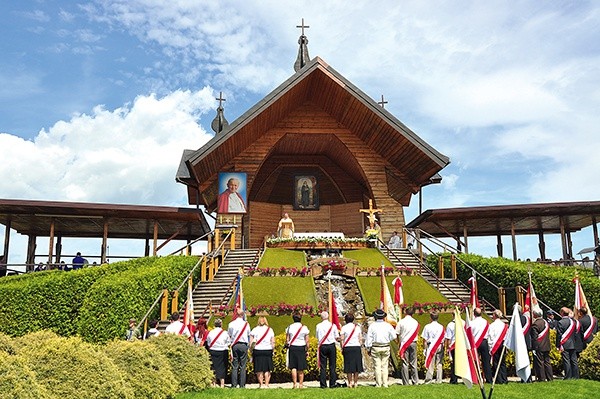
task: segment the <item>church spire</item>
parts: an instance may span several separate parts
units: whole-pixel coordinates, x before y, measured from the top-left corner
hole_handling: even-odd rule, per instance
[[[228,122],[224,116],[224,109],[222,106],[222,102],[227,100],[223,98],[221,91],[219,97],[220,98],[214,98],[219,101],[219,105],[217,109],[217,114],[211,123],[211,127],[216,134],[218,134],[228,127]]]
[[[310,27],[305,25],[304,24],[304,18],[302,18],[302,22],[300,26],[296,26],[297,28],[301,28],[301,35],[298,41],[299,46],[298,55],[296,60],[294,64],[294,70],[297,72],[309,62],[310,58],[308,52],[308,40],[304,33],[304,29]]]

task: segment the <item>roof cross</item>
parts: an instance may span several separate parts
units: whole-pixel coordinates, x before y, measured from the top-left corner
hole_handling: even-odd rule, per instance
[[[381,98],[381,101],[377,103],[383,108],[385,108],[385,104],[386,104],[389,102],[384,100],[384,96],[382,94]]]
[[[219,98],[214,98],[219,101],[219,108],[223,107],[222,106],[222,102],[227,100],[224,97],[223,99],[222,93],[223,95],[222,91],[220,91]]]
[[[308,26],[304,25],[304,18],[302,18],[302,21],[300,26],[296,26],[297,28],[301,28],[302,29],[301,34],[301,36],[305,36],[304,31],[305,28],[310,28],[310,26]]]

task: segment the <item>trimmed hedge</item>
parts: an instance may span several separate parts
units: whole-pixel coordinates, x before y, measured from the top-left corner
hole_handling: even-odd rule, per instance
[[[25,360],[19,356],[12,356],[6,353],[0,351],[0,399],[56,399],[36,379],[36,375],[28,366]]]
[[[104,352],[117,366],[125,375],[134,392],[136,397],[145,398],[170,398],[174,397],[177,391],[178,383],[167,358],[163,355],[153,346],[146,341],[128,342],[130,341],[112,341],[102,348]]]
[[[590,270],[578,267],[545,265],[531,262],[514,261],[503,258],[486,258],[481,256],[469,254],[458,254],[459,258],[472,267],[499,287],[514,287],[520,285],[527,289],[529,267],[532,271],[532,281],[537,297],[553,309],[557,310],[564,306],[572,308],[574,303],[574,285],[572,281],[576,273],[580,275],[580,280],[593,314],[600,314],[600,281]],[[482,279],[477,279],[479,294],[498,307],[498,295],[497,290]],[[457,268],[458,278],[465,283],[471,276],[471,270],[465,266],[461,262],[457,262]],[[516,300],[515,291],[507,289],[506,294],[506,303],[509,308]],[[430,268],[437,270],[438,256],[430,255],[427,259]],[[451,275],[450,256],[445,256],[444,265],[446,277]]]
[[[596,335],[592,341],[581,354],[579,360],[580,375],[583,378],[600,381],[600,334],[596,334]]]

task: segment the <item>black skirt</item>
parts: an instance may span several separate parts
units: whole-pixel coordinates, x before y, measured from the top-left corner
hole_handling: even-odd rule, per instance
[[[290,346],[289,351],[289,368],[299,370],[307,370],[307,365],[306,346]]]
[[[255,372],[268,372],[273,371],[273,350],[261,350],[253,349],[253,363]]]
[[[215,373],[216,380],[224,379],[226,378],[229,361],[229,350],[218,351],[214,350],[210,350],[211,359],[212,367]]]
[[[364,371],[363,367],[362,352],[361,347],[357,346],[346,346],[342,351],[344,359],[344,373],[359,373]]]

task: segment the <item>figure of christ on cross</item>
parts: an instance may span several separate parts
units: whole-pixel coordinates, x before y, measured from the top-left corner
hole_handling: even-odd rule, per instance
[[[382,211],[383,210],[373,208],[373,203],[372,199],[369,199],[369,208],[367,209],[359,209],[359,213],[360,212],[367,214],[368,214],[368,219],[370,224],[370,228],[373,229],[375,228],[375,224],[376,220],[375,213],[381,213]]]

